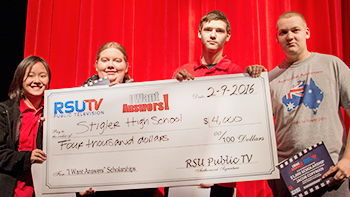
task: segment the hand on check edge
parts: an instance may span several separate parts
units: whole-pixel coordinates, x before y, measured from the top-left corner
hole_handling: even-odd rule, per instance
[[[175,79],[176,79],[181,82],[184,80],[193,80],[194,78],[194,76],[189,73],[188,73],[186,69],[182,70],[181,70],[176,74]]]

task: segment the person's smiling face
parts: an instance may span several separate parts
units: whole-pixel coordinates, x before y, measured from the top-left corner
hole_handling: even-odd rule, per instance
[[[100,58],[96,61],[95,66],[97,71],[100,78],[108,77],[111,83],[117,81],[122,84],[128,66],[126,62],[125,61],[123,53],[119,50],[115,48],[107,48],[100,53]]]
[[[22,84],[25,98],[36,97],[42,97],[44,94],[44,90],[48,89],[49,79],[48,73],[44,66],[41,62],[37,62],[39,63],[34,64],[31,69],[28,67],[25,72],[26,74],[23,79],[23,83]]]

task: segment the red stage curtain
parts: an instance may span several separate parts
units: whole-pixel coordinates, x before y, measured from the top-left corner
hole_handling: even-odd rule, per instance
[[[66,88],[79,86],[90,76],[97,73],[93,67],[98,49],[104,42],[115,41],[123,45],[128,52],[131,75],[137,82],[168,79],[172,77],[172,73],[179,65],[198,59],[201,53],[201,45],[197,35],[197,31],[200,19],[206,13],[212,10],[217,9],[225,13],[231,23],[232,33],[230,41],[226,44],[224,52],[234,62],[244,67],[254,64],[261,64],[270,70],[280,63],[284,57],[282,51],[276,41],[275,31],[277,18],[284,12],[293,10],[302,13],[306,19],[311,32],[311,37],[308,41],[308,50],[316,52],[332,54],[341,58],[350,66],[350,25],[349,0],[234,0],[211,1],[207,0],[64,0],[28,0],[28,12],[25,45],[25,57],[34,54],[42,57],[49,63],[53,74],[51,88]],[[272,196],[270,191],[265,181],[251,181],[237,184],[237,196]]]

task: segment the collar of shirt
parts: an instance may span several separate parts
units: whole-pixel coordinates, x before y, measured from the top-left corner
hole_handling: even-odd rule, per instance
[[[32,108],[31,108],[25,103],[24,99],[20,99],[20,112],[23,113],[27,111],[36,111],[35,114],[36,115],[42,111],[44,106],[44,101],[42,101],[38,110],[36,110]]]
[[[230,62],[231,61],[227,58],[226,54],[212,69],[225,70],[229,69],[229,64],[225,64],[226,62]],[[196,70],[201,67],[203,67],[207,68],[207,66],[203,64],[201,59],[203,58],[201,57],[200,57],[197,63],[198,64],[194,66],[194,70]]]

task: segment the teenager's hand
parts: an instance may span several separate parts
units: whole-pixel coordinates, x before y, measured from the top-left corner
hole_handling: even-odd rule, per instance
[[[329,177],[329,176],[333,176],[333,177],[328,185],[331,186],[338,185],[342,184],[345,180],[349,178],[350,174],[350,160],[346,158],[342,158],[336,165],[337,166],[331,166],[329,170],[322,176],[323,179]]]
[[[181,70],[176,74],[175,79],[176,79],[181,82],[181,81],[186,80],[192,80],[194,79],[193,75],[189,74],[191,73],[188,73],[186,69],[182,70]]]
[[[31,163],[43,163],[46,159],[47,155],[41,150],[40,149],[36,149],[32,151],[30,159],[31,161]]]
[[[202,188],[211,188],[209,187],[214,186],[214,184],[207,184],[201,183],[200,186]]]
[[[79,192],[80,197],[81,196],[85,196],[90,195],[95,193],[95,189],[94,191],[91,187],[89,189],[83,192]]]
[[[261,72],[267,72],[267,70],[264,66],[260,65],[252,65],[247,67],[246,66],[245,73],[248,73],[251,77],[255,78],[260,76]]]

